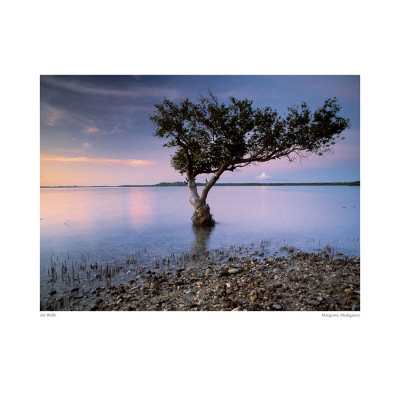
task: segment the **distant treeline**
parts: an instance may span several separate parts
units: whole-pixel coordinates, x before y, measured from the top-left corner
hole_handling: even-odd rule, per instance
[[[305,183],[216,183],[215,186],[360,186],[360,181],[353,181],[351,182],[327,182]],[[155,187],[186,186],[186,182],[162,182],[157,184],[151,185],[129,185],[107,186],[41,186],[41,188],[71,188],[90,187],[94,188],[99,187]],[[200,182],[196,184],[199,186],[205,186],[205,183]]]
[[[311,183],[216,183],[215,186],[360,186],[360,181],[354,181],[352,182],[333,182]],[[161,183],[149,186],[187,186],[186,182],[161,182]],[[199,186],[205,186],[205,183],[201,182],[196,184]],[[129,187],[131,185],[122,185],[125,187]]]

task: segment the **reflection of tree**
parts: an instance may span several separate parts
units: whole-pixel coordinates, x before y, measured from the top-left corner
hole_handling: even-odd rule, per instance
[[[191,245],[191,251],[195,253],[203,252],[207,250],[207,244],[210,237],[211,233],[214,228],[213,226],[193,226],[193,231],[195,235]]]

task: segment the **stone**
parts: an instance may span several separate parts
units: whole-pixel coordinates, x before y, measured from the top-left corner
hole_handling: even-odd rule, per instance
[[[319,305],[320,303],[320,301],[316,300],[311,300],[313,299],[306,298],[305,301],[307,304],[312,305]]]
[[[229,268],[228,270],[228,274],[236,274],[240,272],[240,269],[236,268]]]
[[[275,302],[272,306],[273,309],[277,310],[281,310],[282,308],[282,306],[276,303]]]

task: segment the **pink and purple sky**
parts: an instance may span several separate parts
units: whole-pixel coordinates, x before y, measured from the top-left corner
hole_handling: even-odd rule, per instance
[[[345,132],[346,139],[334,147],[334,151],[321,157],[312,156],[299,162],[290,163],[285,159],[243,168],[237,172],[225,172],[219,182],[320,182],[351,181],[360,180],[360,76],[246,76],[242,75],[200,76],[148,76],[41,76],[40,86],[41,90],[41,186],[155,184],[161,182],[184,181],[183,177],[170,166],[171,149],[162,147],[163,141],[152,136],[154,126],[148,117],[155,112],[154,105],[162,102],[164,96],[176,102],[187,97],[193,101],[210,90],[222,101],[227,101],[229,96],[252,99],[256,107],[270,106],[284,114],[288,108],[306,101],[312,109],[320,106],[328,97],[336,97],[342,108],[341,115],[351,119],[351,128]],[[205,177],[199,177],[198,181],[203,181]]]

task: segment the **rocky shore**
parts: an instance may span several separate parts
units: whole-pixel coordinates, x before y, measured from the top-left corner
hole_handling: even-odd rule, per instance
[[[51,311],[59,310],[104,311],[360,311],[360,258],[334,254],[325,251],[314,253],[295,252],[288,248],[287,256],[278,257],[260,257],[260,254],[249,254],[241,258],[231,257],[223,262],[212,262],[206,257],[201,258],[194,264],[163,272],[147,271],[144,276],[132,279],[125,284],[98,286],[87,291],[74,288],[60,297],[53,292],[45,305],[41,304],[41,309]]]

